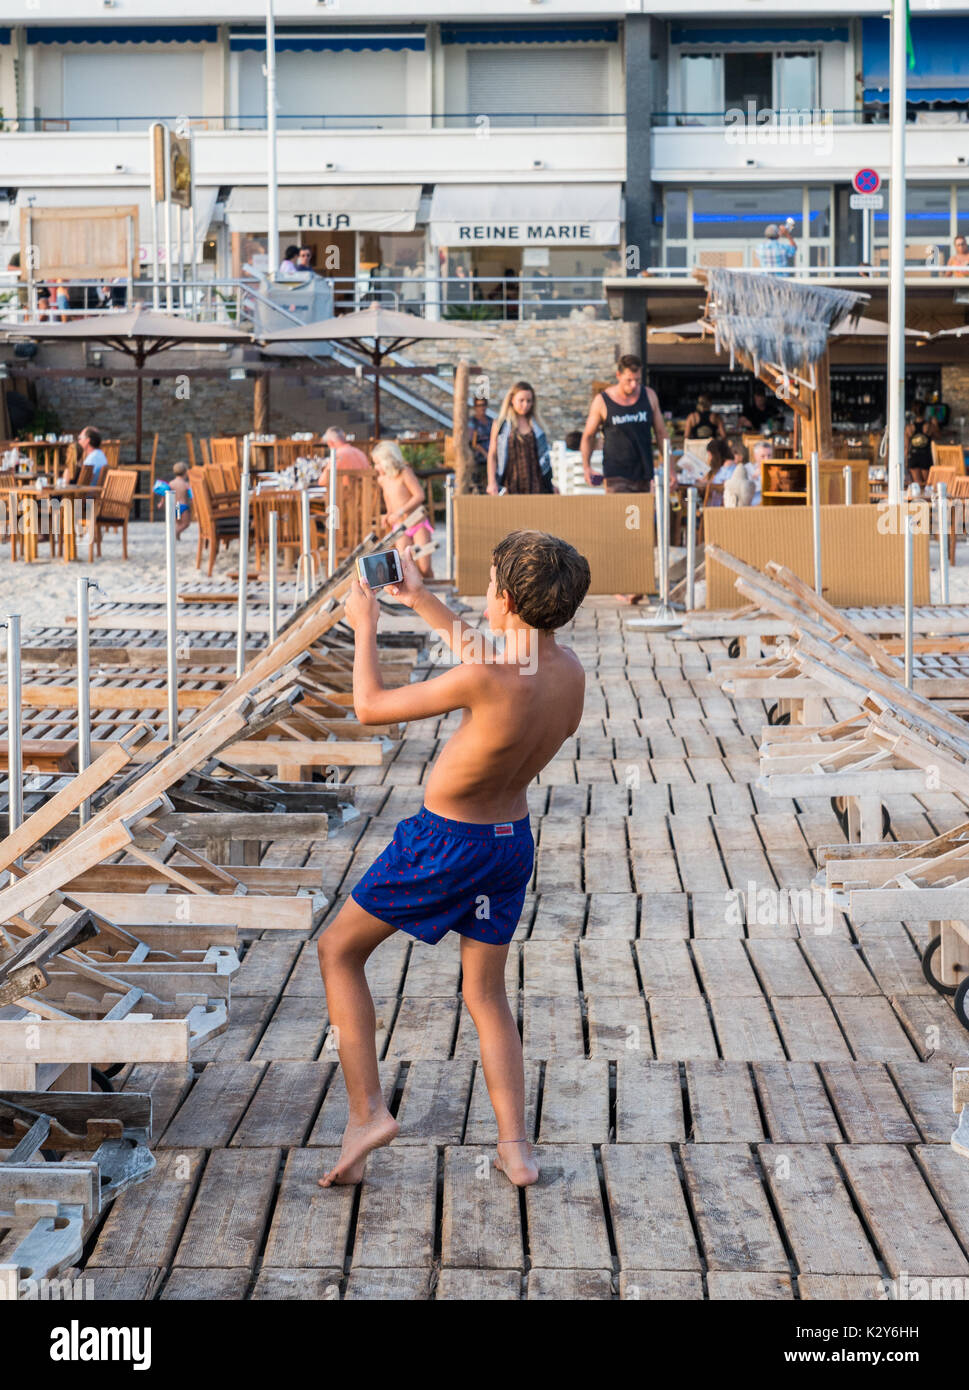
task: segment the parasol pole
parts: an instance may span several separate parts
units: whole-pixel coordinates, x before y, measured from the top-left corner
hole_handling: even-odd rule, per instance
[[[249,513],[250,457],[251,437],[247,434],[244,438],[240,493],[239,556],[237,607],[236,675],[241,678],[245,669],[249,540]]]
[[[276,64],[274,0],[266,0],[266,119],[267,141],[267,210],[269,273],[270,279],[274,279],[279,262],[279,218],[278,195],[276,90]]]
[[[380,355],[375,342],[374,371],[374,440],[379,440],[381,436],[380,411]]]
[[[906,225],[905,132],[907,97],[906,64],[906,0],[891,0],[890,105],[891,155],[889,226],[889,343],[887,392],[888,396],[888,500],[891,505],[901,504],[903,491],[904,464],[905,359],[904,342],[905,310],[905,235]]]

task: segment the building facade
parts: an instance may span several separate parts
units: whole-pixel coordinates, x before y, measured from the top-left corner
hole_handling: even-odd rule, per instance
[[[473,317],[572,316],[583,307],[603,316],[602,275],[706,265],[755,266],[765,224],[793,219],[799,265],[820,268],[878,264],[887,258],[887,206],[866,216],[851,207],[852,177],[862,168],[888,173],[888,27],[880,0],[859,0],[850,13],[826,0],[769,7],[760,0],[737,0],[732,16],[704,0],[516,0],[365,4],[360,0],[278,0],[276,41],[280,244],[267,245],[264,38],[260,0],[198,0],[189,23],[175,0],[50,0],[0,30],[0,257],[21,250],[23,209],[109,204],[138,207],[137,261],[145,271],[166,252],[151,224],[149,126],[157,120],[192,136],[192,225],[182,224],[180,260],[199,278],[226,279],[275,266],[289,244],[310,245],[316,269],[341,281],[344,303],[377,282],[405,308],[441,300]],[[969,10],[935,0],[930,10],[913,3],[914,69],[909,72],[908,245],[910,260],[947,259],[959,230],[969,225]]]

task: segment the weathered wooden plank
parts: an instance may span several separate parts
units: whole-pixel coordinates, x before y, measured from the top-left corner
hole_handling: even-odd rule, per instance
[[[254,1096],[229,1143],[230,1147],[261,1148],[273,1146],[297,1147],[303,1143],[316,1115],[324,1091],[337,1065],[334,1061],[281,1061],[270,1062],[257,1086]]]
[[[444,1266],[440,1271],[435,1297],[439,1301],[516,1301],[522,1298],[522,1275],[518,1270],[504,1269],[461,1269]]]
[[[609,1064],[603,1060],[569,1060],[553,1058],[546,1063],[539,1141],[544,1144],[567,1143],[606,1143],[609,1137]]]
[[[589,1055],[593,1057],[617,1060],[633,1052],[652,1056],[649,1024],[645,1001],[640,997],[587,995],[586,999]]]
[[[433,1260],[437,1173],[437,1157],[434,1148],[412,1145],[392,1146],[371,1152],[366,1163],[352,1258],[352,1269],[429,1269]]]
[[[878,1262],[863,1227],[856,1214],[842,1175],[828,1149],[820,1144],[777,1145],[763,1144],[758,1149],[765,1174],[800,1272],[804,1274],[878,1274]]]
[[[919,1135],[900,1098],[890,1075],[883,1065],[876,1063],[822,1063],[821,1071],[846,1137],[850,1143],[916,1143]]]
[[[649,1007],[656,1054],[660,1060],[691,1060],[716,1059],[718,1053],[705,1002],[702,998],[682,997],[663,994],[651,997]]]
[[[784,1060],[785,1054],[766,1000],[762,997],[741,996],[733,999],[717,994],[709,1000],[720,1051],[725,1059],[736,1061],[749,1060]]]
[[[709,1270],[789,1273],[789,1265],[767,1198],[756,1162],[746,1145],[725,1144],[721,1145],[684,1145],[680,1149],[688,1189]]]
[[[165,1148],[202,1147],[216,1150],[227,1144],[249,1104],[265,1071],[265,1063],[243,1062],[215,1062],[207,1064],[203,1072],[158,1143]]]
[[[442,1225],[442,1265],[466,1269],[524,1269],[524,1252],[518,1191],[493,1164],[493,1151],[484,1152],[479,1148],[450,1146],[445,1150]]]
[[[533,1268],[569,1270],[602,1270],[611,1268],[611,1254],[607,1237],[594,1151],[591,1146],[555,1145],[538,1147],[537,1156],[542,1174],[541,1182],[525,1189],[530,1253]]]
[[[157,1155],[156,1167],[147,1179],[129,1188],[116,1199],[98,1236],[97,1242],[86,1263],[88,1268],[102,1266],[122,1268],[137,1265],[165,1269],[169,1266],[187,1215],[192,1205],[204,1159],[204,1151],[183,1149],[176,1152],[162,1152]]]
[[[911,1276],[969,1275],[969,1262],[957,1243],[908,1149],[889,1145],[838,1146],[837,1154],[854,1192],[863,1216],[877,1243],[890,1274],[896,1279],[903,1272]]]
[[[685,1066],[689,1095],[690,1111],[693,1121],[691,1138],[697,1143],[758,1142],[766,1138],[758,1111],[756,1096],[748,1067],[744,1063],[723,1061],[688,1061]]]
[[[278,1149],[252,1150],[215,1149],[210,1155],[174,1260],[174,1266],[224,1271],[231,1268],[251,1270],[255,1264],[275,1187],[280,1157]]]
[[[616,1143],[658,1143],[682,1141],[686,1138],[683,1105],[683,1093],[678,1065],[670,1062],[655,1062],[646,1058],[621,1058],[617,1066]]]
[[[412,1062],[409,1066],[397,1117],[401,1126],[396,1142],[441,1145],[456,1145],[461,1143],[472,1084],[473,1064],[470,1058],[438,1061],[423,1058]]]
[[[815,1065],[809,1062],[753,1062],[753,1071],[770,1138],[778,1143],[838,1142],[843,1136]]]
[[[263,1268],[341,1270],[348,1245],[355,1194],[355,1189],[348,1186],[319,1187],[319,1180],[338,1159],[339,1148],[294,1148],[287,1155],[262,1259]]]

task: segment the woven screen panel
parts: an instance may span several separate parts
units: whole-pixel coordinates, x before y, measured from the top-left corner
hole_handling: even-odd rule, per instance
[[[838,607],[903,604],[904,600],[904,540],[899,507],[853,505],[821,506],[822,597]],[[785,565],[806,583],[814,584],[812,513],[808,506],[709,509],[704,513],[705,539],[760,570],[771,560]],[[744,602],[734,587],[736,576],[716,562],[707,561],[706,606],[708,610],[736,609]],[[913,592],[915,605],[930,602],[927,508],[922,503],[918,509],[919,524],[914,540]]]
[[[519,529],[544,531],[568,541],[588,559],[591,575],[590,594],[646,594],[654,591],[653,550],[654,546],[653,497],[647,493],[562,496],[557,495],[459,496],[454,501],[456,574],[458,590],[467,595],[483,595],[488,588],[493,548],[506,534]]]

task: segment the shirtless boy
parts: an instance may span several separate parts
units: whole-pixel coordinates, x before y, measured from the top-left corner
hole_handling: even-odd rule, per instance
[[[578,727],[583,708],[585,676],[577,656],[556,642],[555,630],[569,622],[588,590],[588,562],[568,543],[534,530],[508,534],[494,550],[486,607],[489,628],[505,638],[500,654],[425,588],[409,548],[403,558],[403,581],[388,592],[419,615],[461,661],[435,678],[390,690],[383,687],[377,657],[378,606],[372,592],[354,582],[345,611],[355,633],[354,708],[360,722],[378,724],[437,718],[461,709],[462,721],[441,752],[427,780],[423,810],[398,824],[393,840],[353,890],[350,898],[318,941],[320,965],[349,1099],[349,1117],[338,1162],[320,1181],[322,1186],[360,1182],[367,1153],[392,1141],[399,1128],[384,1101],[378,1077],[374,1006],[363,971],[369,954],[397,930],[434,945],[451,929],[461,936],[462,994],[478,1032],[483,1071],[499,1129],[496,1165],[517,1187],[536,1182],[539,1172],[525,1130],[522,1042],[504,990],[505,961],[532,872],[534,850],[528,815],[526,788]]]
[[[382,491],[385,510],[381,518],[382,524],[390,530],[412,511],[425,504],[426,498],[422,484],[404,458],[396,441],[384,440],[373,447],[371,458]],[[411,539],[421,546],[431,540],[433,532],[428,521],[422,521],[408,528],[397,547],[402,551]],[[424,556],[416,563],[424,579],[433,577],[430,556]]]

